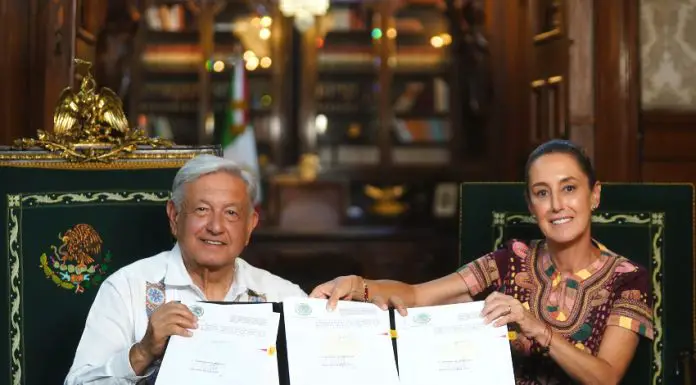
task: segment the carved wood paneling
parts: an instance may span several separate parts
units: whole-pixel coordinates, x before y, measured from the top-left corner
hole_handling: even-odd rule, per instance
[[[664,110],[642,111],[641,122],[644,137],[642,151],[642,181],[647,182],[683,182],[696,183],[696,131],[696,113]]]
[[[489,37],[493,77],[493,93],[494,101],[492,106],[491,121],[487,142],[496,144],[489,154],[489,165],[495,165],[495,174],[499,180],[519,180],[522,174],[522,166],[525,162],[529,132],[530,107],[528,89],[530,80],[528,58],[531,34],[528,30],[528,8],[524,1],[486,1],[486,31]]]
[[[569,47],[568,112],[568,138],[582,146],[590,157],[594,160],[594,99],[593,30],[593,8],[595,4],[594,0],[570,0],[566,2],[568,19],[567,28],[568,39],[572,42]]]
[[[595,104],[595,163],[598,174],[602,180],[614,182],[631,182],[640,180],[638,121],[639,107],[640,79],[639,75],[640,57],[638,33],[639,29],[639,0],[611,0],[601,2],[601,6],[594,7],[594,22]]]
[[[565,16],[566,7],[567,3],[555,0],[532,0],[527,3],[528,7],[529,20],[527,28],[529,53],[529,72],[531,80],[528,86],[531,97],[530,135],[527,144],[526,153],[530,152],[536,146],[551,139],[567,137],[568,98],[567,93],[569,53],[568,28]]]
[[[43,126],[45,104],[44,97],[45,88],[46,48],[49,43],[46,38],[48,27],[50,1],[30,0],[0,0],[0,69],[2,76],[0,91],[0,144],[9,145],[17,138],[34,136],[37,129]]]
[[[25,135],[28,130],[28,119],[30,107],[28,103],[30,91],[28,82],[30,70],[30,45],[29,36],[25,31],[29,23],[30,3],[25,0],[0,0],[0,58],[0,71],[3,75],[2,85],[0,89],[0,143],[9,144],[16,137]],[[21,104],[15,101],[22,100]]]
[[[52,117],[56,102],[61,92],[66,86],[71,85],[71,80],[73,76],[73,65],[72,60],[75,55],[75,24],[77,9],[77,0],[51,0],[46,3],[46,22],[44,31],[44,38],[45,44],[42,48],[43,60],[42,65],[44,73],[44,91],[42,97],[44,114],[39,129],[51,130],[53,126],[53,121]]]
[[[558,75],[532,81],[530,87],[531,108],[530,115],[530,143],[533,145],[547,141],[553,138],[566,137],[567,133],[567,122],[566,118],[567,112],[567,92],[564,78]]]
[[[567,103],[565,79],[561,76],[554,76],[547,79],[548,107],[548,111],[547,120],[549,125],[548,130],[548,134],[552,137],[566,137],[567,135],[566,119]]]

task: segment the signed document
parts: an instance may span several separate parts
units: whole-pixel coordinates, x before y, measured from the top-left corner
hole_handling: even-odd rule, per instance
[[[399,381],[390,332],[389,312],[382,310],[370,303],[339,301],[334,311],[326,311],[327,300],[308,298],[293,298],[284,300],[283,305],[290,383],[305,385],[324,385],[328,383],[335,385],[398,385]]]
[[[401,385],[448,384],[470,384],[511,385],[515,384],[507,326],[495,327],[491,324],[486,325],[480,314],[483,308],[483,301],[448,305],[412,308],[408,309],[408,315],[404,317],[395,313],[395,325],[398,333],[397,344],[397,352]]]
[[[198,318],[198,328],[193,330],[193,337],[171,336],[157,376],[156,385],[200,384],[213,385],[245,384],[278,385],[279,379],[275,344],[277,338],[280,315],[274,312],[270,303],[230,305],[197,302],[186,304]]]

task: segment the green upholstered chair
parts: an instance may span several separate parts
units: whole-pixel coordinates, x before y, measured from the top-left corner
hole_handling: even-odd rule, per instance
[[[694,344],[694,267],[694,190],[691,184],[605,184],[602,190],[601,205],[593,216],[593,236],[612,250],[641,264],[651,271],[654,306],[655,336],[653,343],[643,338],[623,383],[634,385],[680,384],[691,383],[684,376],[682,356],[689,356]],[[464,264],[499,247],[505,240],[513,238],[528,239],[540,238],[541,234],[527,210],[523,183],[462,183],[460,189],[460,263]]]
[[[219,147],[193,148],[177,146],[164,150],[142,150],[128,154],[127,158],[109,161],[78,162],[63,160],[56,154],[44,150],[19,151],[6,149],[0,152],[0,200],[3,222],[0,232],[0,247],[7,261],[0,265],[5,300],[1,306],[0,328],[5,331],[0,358],[6,364],[0,374],[0,383],[14,385],[43,385],[62,384],[71,364],[89,310],[100,283],[113,271],[136,260],[171,248],[174,242],[169,230],[164,206],[169,197],[174,175],[186,160],[200,153],[220,154]]]

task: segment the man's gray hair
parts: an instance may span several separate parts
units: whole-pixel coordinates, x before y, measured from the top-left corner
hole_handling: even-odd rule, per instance
[[[249,205],[252,210],[257,199],[258,191],[258,182],[254,174],[232,160],[219,157],[213,155],[203,154],[195,157],[185,163],[177,173],[174,179],[172,189],[172,200],[178,212],[182,210],[185,194],[184,188],[187,183],[192,182],[203,176],[213,173],[220,172],[225,172],[240,178],[246,183],[249,200]]]

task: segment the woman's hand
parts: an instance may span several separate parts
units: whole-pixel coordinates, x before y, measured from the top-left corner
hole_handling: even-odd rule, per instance
[[[512,323],[518,325],[521,333],[531,339],[535,339],[540,343],[545,343],[545,341],[540,341],[541,336],[547,337],[548,332],[544,323],[534,317],[530,311],[526,310],[518,300],[508,295],[497,292],[494,292],[486,298],[482,314],[485,318],[485,323],[488,324],[495,321],[494,326],[500,326]]]
[[[332,280],[319,285],[308,295],[313,298],[319,298],[328,299],[327,308],[333,310],[336,305],[338,300],[352,300],[363,294],[364,278],[354,275],[338,277]]]
[[[364,278],[355,275],[338,277],[332,280],[319,285],[308,295],[313,298],[321,298],[328,299],[327,306],[327,310],[334,310],[339,300],[352,300],[367,301],[372,303],[384,310],[393,307],[403,316],[407,315],[407,307],[404,301],[400,295],[393,294],[386,297],[377,294],[369,296],[369,298],[365,298],[365,290],[366,282]],[[405,287],[411,287],[406,284]]]
[[[405,316],[408,314],[406,305],[402,298],[398,296],[394,295],[386,299],[379,296],[375,296],[369,300],[371,302],[383,310],[387,310],[391,307],[395,309],[401,316]]]

